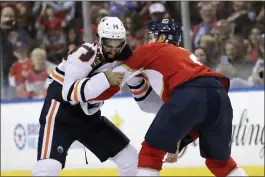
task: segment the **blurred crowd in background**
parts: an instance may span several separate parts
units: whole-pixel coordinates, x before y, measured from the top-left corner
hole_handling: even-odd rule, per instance
[[[39,1],[23,2],[7,1],[9,2],[0,2],[1,17],[0,18],[0,33],[1,42],[0,46],[1,72],[1,99],[34,98],[44,98],[47,90],[46,79],[49,74],[69,51],[84,42],[92,42],[96,41],[97,25],[102,17],[107,16],[117,16],[123,21],[127,31],[127,41],[133,50],[144,43],[144,39],[147,29],[147,25],[150,21],[157,20],[164,18],[173,18],[181,24],[181,11],[180,2],[174,1],[126,1],[122,2],[106,1],[92,1],[89,3],[92,37],[93,41],[85,41],[85,36],[83,23],[82,2],[76,1],[53,1],[43,2]],[[264,86],[264,47],[265,3],[262,1],[231,1],[227,2],[217,1],[193,1],[189,3],[189,16],[191,29],[188,33],[190,34],[192,42],[192,51],[197,57],[199,61],[216,71],[223,73],[231,79],[231,88],[241,88],[259,86]]]

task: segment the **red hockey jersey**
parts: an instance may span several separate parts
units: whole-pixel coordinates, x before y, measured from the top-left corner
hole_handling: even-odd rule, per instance
[[[178,86],[196,77],[209,76],[220,78],[225,88],[228,89],[229,87],[229,79],[223,75],[219,73],[213,72],[207,67],[199,63],[195,55],[183,48],[179,47],[166,43],[154,43],[141,46],[135,50],[130,58],[124,62],[125,63],[117,68],[123,67],[125,69],[114,69],[114,71],[125,71],[127,76],[131,75],[134,71],[141,69],[141,73],[148,81],[153,90],[157,93],[164,102],[167,102],[173,90]],[[104,93],[106,95],[101,95],[101,99],[107,99],[111,94],[111,89],[107,89],[108,94]],[[112,87],[112,96],[114,92]]]

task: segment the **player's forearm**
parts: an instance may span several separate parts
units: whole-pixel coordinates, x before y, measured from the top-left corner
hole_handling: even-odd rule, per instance
[[[106,100],[110,98],[115,95],[115,94],[119,92],[120,88],[125,84],[126,84],[126,82],[130,80],[135,76],[141,72],[141,70],[139,70],[135,71],[131,69],[126,65],[122,64],[113,69],[113,72],[124,72],[125,74],[121,85],[119,86],[113,86],[104,91],[104,92],[97,97],[92,99],[93,100],[102,100],[100,101]],[[90,99],[89,101],[91,101]]]
[[[107,100],[114,96],[115,94],[119,92],[120,88],[119,86],[111,86],[102,93],[95,98],[88,100],[89,101],[102,101]]]
[[[117,93],[118,93],[121,87],[126,83],[126,79],[129,77],[132,72],[128,71],[126,67],[123,65],[119,65],[121,66],[118,66],[111,71],[116,72],[123,72],[125,73],[121,86],[112,86],[106,90],[101,94],[97,97],[91,100],[94,100],[92,101],[97,100],[101,100],[101,101],[109,99]],[[90,99],[89,101],[91,101]]]
[[[111,71],[116,72],[124,72],[125,74],[125,75],[122,82],[121,86],[112,86],[106,90],[101,94],[97,97],[91,100],[102,100],[100,101],[106,100],[110,98],[115,95],[115,94],[119,92],[120,88],[126,83],[126,78],[132,73],[128,71],[124,65],[119,65],[121,66],[118,66]],[[91,101],[90,99],[89,101]]]
[[[159,97],[152,89],[151,92],[141,101],[136,101],[141,110],[148,113],[157,114],[157,113],[161,107],[164,103]]]
[[[149,94],[152,90],[152,88],[151,88],[149,83],[145,78],[141,77],[134,77],[128,81],[127,80],[127,84],[129,88],[132,95],[136,101],[141,101],[145,99]]]
[[[73,82],[64,82],[63,87],[62,93],[64,101],[73,101],[77,103],[80,102],[86,102],[97,97],[110,87],[109,83],[104,73],[100,73],[90,78],[85,78],[77,80]]]

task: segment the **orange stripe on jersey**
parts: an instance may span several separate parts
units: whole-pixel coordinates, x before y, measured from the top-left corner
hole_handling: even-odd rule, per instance
[[[62,78],[62,77],[58,75],[53,71],[51,74],[52,74],[52,78],[53,77],[61,82],[64,82],[64,78]]]
[[[75,85],[74,88],[74,99],[76,102],[80,102],[78,100],[78,86],[80,82],[80,80],[78,80]]]
[[[51,106],[52,106],[52,108],[50,114],[48,116],[48,122],[46,122],[47,129],[46,134],[46,138],[44,148],[44,152],[43,159],[47,158],[48,148],[50,136],[51,130],[52,118],[56,116],[53,116],[54,114],[55,109],[57,104],[59,103],[55,100]]]
[[[149,87],[149,84],[147,80],[145,80],[145,87],[141,89],[138,91],[132,91],[130,92],[134,95],[139,95],[147,91]]]

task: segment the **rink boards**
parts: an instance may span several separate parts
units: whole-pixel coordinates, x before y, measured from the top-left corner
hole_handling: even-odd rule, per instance
[[[28,102],[1,102],[1,175],[20,176],[31,175],[30,171],[35,164],[38,133],[39,129],[38,118],[43,102],[41,100]],[[264,176],[264,90],[256,89],[247,91],[231,92],[230,95],[234,111],[232,143],[232,155],[239,165],[245,169],[250,176]],[[131,139],[131,143],[139,150],[144,135],[154,116],[140,111],[137,104],[131,97],[119,97],[106,101],[102,109],[102,114],[109,118],[118,127]],[[91,153],[87,150],[88,165],[85,164],[85,156],[83,146],[76,141],[69,151],[67,159],[66,167],[62,174],[69,176],[73,175],[78,176],[104,176],[108,175],[113,176],[117,175],[117,171],[114,164],[108,161],[101,164],[99,160]],[[160,173],[163,175],[186,176],[208,176],[212,174],[204,167],[204,159],[200,157],[198,142],[195,142],[181,153],[178,163],[174,164],[164,164],[164,170]]]

